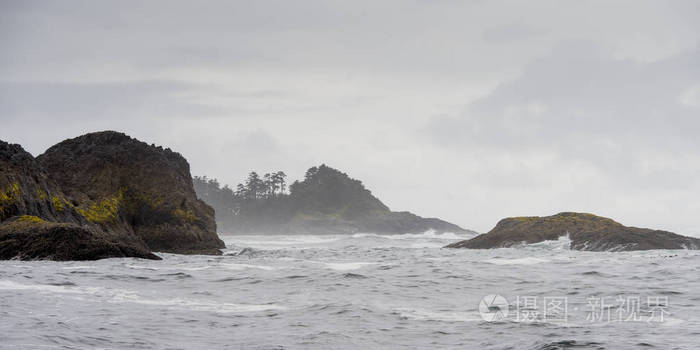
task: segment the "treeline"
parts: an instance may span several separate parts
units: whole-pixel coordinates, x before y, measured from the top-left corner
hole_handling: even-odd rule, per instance
[[[194,176],[193,181],[197,193],[209,198],[214,197],[227,198],[240,201],[244,200],[267,199],[287,194],[286,174],[281,171],[271,173],[267,173],[260,177],[257,172],[253,171],[247,177],[244,183],[239,183],[234,191],[227,185],[221,186],[217,179],[206,177],[208,176]]]
[[[234,196],[244,200],[265,199],[274,197],[286,194],[286,173],[279,171],[272,173],[267,173],[260,177],[257,172],[254,171],[249,174],[244,183],[239,183],[235,189]]]
[[[265,174],[261,176],[255,171],[249,173],[244,182],[239,184],[233,189],[226,185],[222,185],[215,179],[195,176],[193,180],[197,196],[216,210],[217,221],[221,229],[238,230],[259,228],[262,224],[285,223],[297,214],[310,215],[320,217],[354,218],[380,212],[385,212],[389,210],[365,188],[360,181],[350,178],[346,174],[322,164],[321,166],[308,169],[302,181],[295,181],[287,187],[286,174],[280,171]]]
[[[193,179],[194,188],[199,198],[203,200],[210,205],[216,210],[217,220],[227,223],[235,219],[233,217],[250,211],[250,208],[258,206],[265,202],[281,199],[290,195],[287,192],[286,174],[282,171],[266,173],[261,177],[257,172],[251,171],[243,183],[239,183],[234,190],[227,185],[221,186],[217,179],[206,177],[208,176],[195,176]]]

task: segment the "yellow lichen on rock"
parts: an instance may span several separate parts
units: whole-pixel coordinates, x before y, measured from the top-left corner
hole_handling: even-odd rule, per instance
[[[8,208],[19,199],[21,195],[21,191],[18,182],[14,182],[6,188],[0,191],[0,219],[4,219]]]
[[[94,203],[86,209],[78,208],[78,212],[82,215],[89,221],[95,223],[105,223],[114,222],[118,218],[120,206],[123,201],[124,197],[123,191],[120,191],[118,195]]]
[[[22,215],[16,220],[19,222],[41,223],[45,222],[46,221],[36,216],[30,215]]]
[[[186,210],[178,208],[173,211],[173,215],[179,219],[184,222],[191,223],[192,223],[197,220],[197,217],[192,210]]]
[[[512,219],[522,222],[528,222],[540,219],[540,217],[534,216],[524,216],[520,217],[513,217]]]
[[[44,200],[48,198],[48,194],[43,190],[41,188],[37,188],[36,190],[37,196],[40,198],[38,199]]]
[[[564,212],[554,215],[545,217],[533,216],[527,216],[508,218],[523,223],[545,222],[548,223],[580,223],[582,224],[596,221],[599,222],[605,222],[611,224],[619,224],[611,219],[605,218],[593,214],[587,213]]]
[[[161,197],[157,196],[145,196],[143,200],[154,210],[159,208],[163,205],[164,201]]]
[[[57,196],[51,196],[51,201],[54,208],[56,210],[59,212],[63,212],[64,208],[64,202],[66,202],[65,199],[62,198]]]
[[[131,193],[129,197],[130,201],[136,203],[144,203],[154,210],[159,209],[163,205],[164,201],[161,195],[150,193]]]
[[[21,193],[18,182],[14,182],[6,188],[4,190],[0,191],[0,203],[3,202],[12,202],[18,199]]]

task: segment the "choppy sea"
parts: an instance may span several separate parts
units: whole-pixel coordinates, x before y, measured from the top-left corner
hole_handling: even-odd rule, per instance
[[[457,250],[440,248],[468,236],[429,233],[394,235],[357,234],[350,236],[222,235],[227,245],[224,256],[192,256],[161,254],[164,260],[110,259],[91,262],[0,261],[0,349],[429,349],[700,349],[700,251],[588,252],[570,251],[566,239],[512,248],[488,250]]]

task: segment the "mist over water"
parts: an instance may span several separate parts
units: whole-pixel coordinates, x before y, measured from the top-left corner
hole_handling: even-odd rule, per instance
[[[165,260],[111,259],[90,262],[0,261],[0,349],[30,348],[121,348],[144,349],[217,348],[275,349],[378,348],[583,349],[637,349],[641,347],[665,349],[695,349],[700,341],[700,296],[692,291],[700,290],[700,251],[654,251],[605,253],[570,251],[566,239],[513,248],[487,250],[445,249],[440,247],[469,236],[427,233],[423,234],[328,236],[261,235],[223,236],[228,248],[223,256],[193,256],[160,254]],[[587,299],[608,297],[611,304],[619,295],[628,298],[640,297],[639,320],[619,320],[615,315],[624,311],[615,306],[604,307],[602,316],[591,319]],[[566,320],[516,320],[516,312],[542,310],[544,300],[551,297],[565,298],[568,312]],[[481,299],[492,294],[502,295],[510,304],[509,316],[496,322],[486,322],[479,311]],[[663,320],[651,317],[653,305],[645,305],[648,297],[665,299]],[[539,303],[530,309],[515,305],[526,297]]]

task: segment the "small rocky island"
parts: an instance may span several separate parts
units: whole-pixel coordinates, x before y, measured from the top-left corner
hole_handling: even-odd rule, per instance
[[[88,134],[61,142],[35,158],[20,146],[0,141],[0,259],[90,260],[113,257],[132,257],[159,259],[153,252],[205,254],[220,254],[224,244],[217,236],[213,209],[196,197],[187,161],[178,153],[141,142],[122,133],[107,131]]]
[[[287,193],[284,172],[277,172],[260,176],[255,172],[251,172],[244,184],[239,184],[235,191],[226,186],[222,188],[216,180],[195,176],[195,186],[198,196],[216,209],[217,217],[217,224],[222,232],[233,233],[304,234],[350,234],[360,232],[366,232],[383,234],[420,233],[431,230],[438,232],[471,232],[458,226],[436,218],[424,218],[408,212],[393,212],[358,181],[337,170],[324,164],[308,169],[303,180],[292,182]]]
[[[459,248],[482,249],[510,247],[519,245],[536,243],[548,240],[555,240],[568,235],[571,249],[590,251],[624,251],[662,249],[700,249],[700,239],[688,237],[665,231],[625,226],[611,219],[585,213],[578,213],[566,212],[546,217],[516,217],[503,219],[489,232],[470,239],[450,244],[447,248]]]

